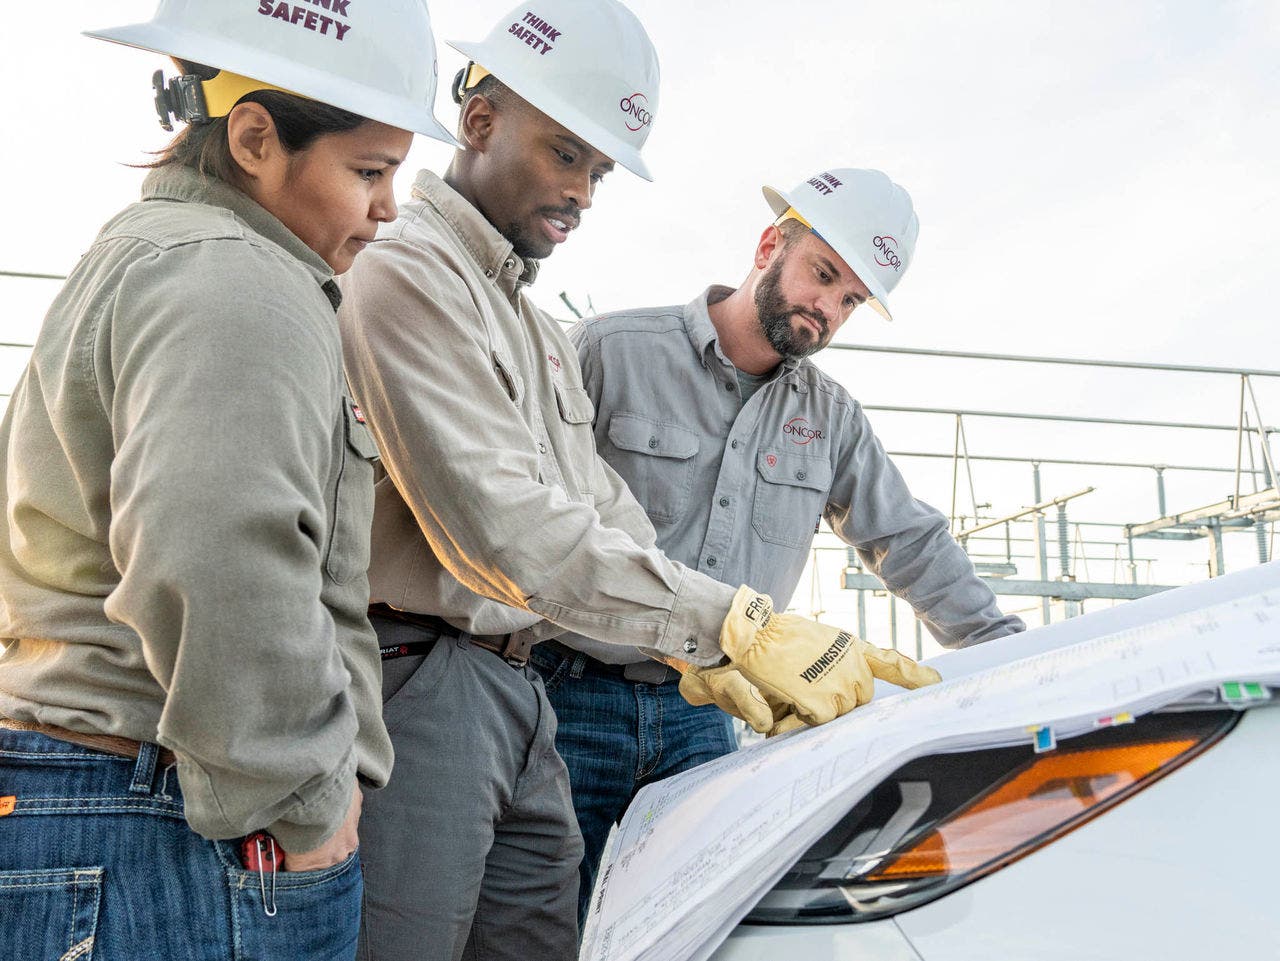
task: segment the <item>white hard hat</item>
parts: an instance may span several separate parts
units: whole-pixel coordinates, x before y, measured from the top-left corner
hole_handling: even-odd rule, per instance
[[[886,299],[911,264],[920,225],[908,193],[879,170],[842,168],[823,171],[796,187],[788,194],[768,186],[763,187],[764,196],[777,216],[781,217],[792,211],[840,255],[872,293],[871,306],[887,319],[892,320]]]
[[[649,37],[635,15],[617,0],[540,0],[536,4],[516,6],[480,43],[446,41],[453,47],[537,108],[617,163],[648,181],[653,179],[640,154],[657,111],[660,73],[657,56]]]
[[[163,54],[226,71],[402,129],[417,132],[451,144],[457,142],[433,115],[437,76],[436,52],[426,0],[325,0],[319,7],[269,1],[232,3],[225,0],[162,0],[152,21],[89,32],[85,35]]]

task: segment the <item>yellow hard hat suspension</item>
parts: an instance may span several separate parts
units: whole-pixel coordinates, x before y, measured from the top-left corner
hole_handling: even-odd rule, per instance
[[[153,77],[156,108],[163,128],[172,131],[174,119],[190,124],[206,123],[213,119],[227,115],[244,96],[257,91],[266,90],[301,96],[289,90],[221,69],[212,79],[203,79],[193,74],[186,74],[172,78],[166,85],[163,71],[156,71]]]

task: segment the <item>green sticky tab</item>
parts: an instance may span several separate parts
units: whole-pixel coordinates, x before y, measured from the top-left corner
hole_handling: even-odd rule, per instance
[[[1269,687],[1265,684],[1257,682],[1227,682],[1220,685],[1220,694],[1223,702],[1231,704],[1241,704],[1253,701],[1266,701],[1271,699],[1272,693]]]

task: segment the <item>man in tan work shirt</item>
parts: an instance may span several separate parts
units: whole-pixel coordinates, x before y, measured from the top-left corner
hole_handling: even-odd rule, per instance
[[[543,259],[577,227],[598,183],[617,162],[647,178],[639,153],[657,105],[658,63],[640,23],[616,0],[556,0],[541,4],[518,34],[505,19],[483,44],[455,44],[472,62],[456,83],[461,108],[460,149],[443,180],[423,171],[397,221],[379,235],[346,281],[340,318],[348,376],[382,450],[385,473],[377,485],[373,539],[371,617],[383,648],[385,717],[398,756],[391,784],[367,799],[362,827],[366,888],[363,957],[381,959],[461,957],[567,959],[576,955],[577,867],[582,854],[565,767],[554,749],[555,722],[542,682],[525,662],[532,644],[565,628],[683,661],[698,689],[766,727],[791,711],[813,723],[831,719],[869,696],[867,654],[846,633],[773,613],[767,597],[715,581],[666,558],[654,546],[654,529],[619,477],[597,455],[576,352],[555,321],[532,305],[525,293]],[[885,658],[881,670],[901,679],[915,664]],[[526,42],[531,30],[552,45],[545,53]]]

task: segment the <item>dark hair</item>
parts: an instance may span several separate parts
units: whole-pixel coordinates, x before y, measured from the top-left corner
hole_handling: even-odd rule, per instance
[[[325,134],[346,132],[358,128],[367,119],[357,114],[313,100],[272,90],[258,90],[245,95],[236,103],[253,102],[262,105],[272,117],[282,144],[289,152],[303,151]],[[233,184],[238,180],[240,168],[231,153],[227,133],[227,116],[222,116],[205,123],[189,125],[162,150],[155,161],[141,167],[157,168],[178,164],[190,167],[207,177],[214,177]],[[184,72],[210,80],[218,73],[218,69],[188,62],[179,62]]]
[[[473,87],[466,91],[463,106],[477,95],[484,96],[496,108],[500,109],[516,98],[512,90],[491,74],[486,76]]]
[[[491,74],[487,74],[474,86],[464,90],[463,86],[475,63],[470,62],[455,75],[451,90],[453,101],[465,110],[465,106],[475,96],[484,96],[494,107],[499,109],[513,99],[519,99],[512,90]]]
[[[800,237],[809,232],[809,228],[792,216],[775,224],[783,238],[783,250],[790,248]]]

